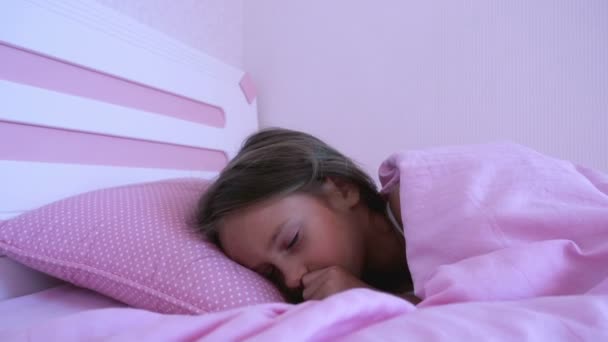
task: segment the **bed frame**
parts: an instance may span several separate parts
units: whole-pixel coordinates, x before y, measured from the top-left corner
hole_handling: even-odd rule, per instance
[[[0,219],[6,219],[54,200],[81,192],[114,185],[183,176],[213,177],[238,148],[244,137],[257,128],[256,99],[244,97],[243,88],[247,90],[248,80],[244,72],[174,40],[117,12],[91,1],[10,0],[4,3],[0,12],[0,138],[0,190]]]
[[[250,78],[243,71],[224,63],[93,1],[69,0],[8,0],[3,3],[0,15],[0,220],[5,220],[50,202],[79,193],[106,187],[177,177],[213,178],[238,149],[243,139],[258,128],[255,94]],[[0,256],[0,273],[15,272],[15,266]]]

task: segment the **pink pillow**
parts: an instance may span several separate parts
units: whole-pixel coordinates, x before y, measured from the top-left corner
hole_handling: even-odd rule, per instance
[[[190,225],[199,197],[206,187],[207,182],[194,179],[174,179],[105,189],[82,194],[56,202],[23,214],[11,220],[0,223],[0,252],[28,266],[75,284],[101,293],[135,307],[166,313],[202,313],[260,303],[284,301],[279,292],[262,277],[230,260],[213,244],[207,241]]]

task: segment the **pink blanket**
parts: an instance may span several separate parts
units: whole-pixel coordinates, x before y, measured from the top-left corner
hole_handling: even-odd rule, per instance
[[[529,341],[571,341],[575,340],[596,341],[608,341],[608,296],[581,295],[577,296],[546,297],[522,301],[462,303],[418,309],[397,297],[369,290],[357,289],[338,294],[320,302],[309,302],[295,306],[287,304],[269,304],[198,316],[186,316],[164,315],[136,309],[110,309],[94,310],[50,321],[28,329],[0,332],[0,341],[85,341],[103,339],[118,341],[190,341],[200,339],[211,341],[236,341],[240,340],[265,341],[335,341],[339,340],[356,341],[478,341],[482,340]]]
[[[380,167],[380,177],[385,186],[384,191],[389,191],[399,184],[408,262],[413,277],[416,295],[424,299],[420,307],[466,301],[525,299],[539,296],[584,294],[589,293],[608,294],[608,175],[580,167],[570,162],[555,159],[518,145],[506,144],[449,147],[401,153],[392,156]]]
[[[528,149],[510,144],[489,145],[445,148],[395,154],[382,165],[380,175],[387,192],[399,186],[408,258],[417,294],[424,300],[416,307],[394,296],[364,289],[357,289],[335,295],[323,301],[314,301],[297,305],[269,304],[198,316],[170,316],[132,309],[95,310],[44,322],[25,329],[10,329],[0,332],[0,339],[81,340],[108,338],[116,340],[252,340],[425,340],[537,340],[541,341],[608,340],[608,177],[603,174],[544,156]]]

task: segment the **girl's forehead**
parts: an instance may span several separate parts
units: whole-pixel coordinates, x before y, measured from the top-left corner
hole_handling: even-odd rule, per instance
[[[275,199],[264,200],[234,211],[228,215],[222,220],[223,226],[229,227],[235,225],[246,223],[252,224],[258,224],[266,222],[281,213],[281,209],[284,205],[284,200],[280,197]]]
[[[263,249],[265,245],[264,241],[268,239],[269,232],[267,227],[262,226],[258,227],[248,224],[241,225],[243,226],[230,225],[223,227],[219,232],[219,239],[225,254],[230,258],[238,263],[250,268],[253,263],[257,263],[259,259],[263,258],[266,253]]]
[[[218,231],[218,236],[225,253],[231,258],[236,261],[247,266],[249,262],[260,258],[266,254],[267,241],[271,239],[274,232],[274,228],[290,213],[280,210],[281,206],[277,206],[275,201],[264,201],[264,203],[259,203],[237,211],[230,214],[223,218]]]
[[[243,208],[235,211],[226,216],[224,220],[228,225],[243,221],[258,223],[266,223],[280,217],[296,214],[301,211],[309,211],[314,209],[318,202],[317,198],[311,195],[303,193],[293,193],[293,194],[278,196],[257,202]]]

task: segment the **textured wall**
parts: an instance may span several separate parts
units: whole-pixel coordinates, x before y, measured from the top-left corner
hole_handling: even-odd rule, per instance
[[[524,0],[412,1],[390,0],[376,1],[320,0],[300,1],[261,0],[245,2],[245,66],[258,84],[261,126],[279,125],[304,130],[318,135],[361,162],[373,173],[388,153],[401,148],[415,148],[435,145],[510,140],[522,143],[554,156],[573,160],[608,171],[608,2],[604,0]]]
[[[236,67],[243,68],[243,0],[153,0],[95,0],[98,2],[125,14],[172,37]]]

